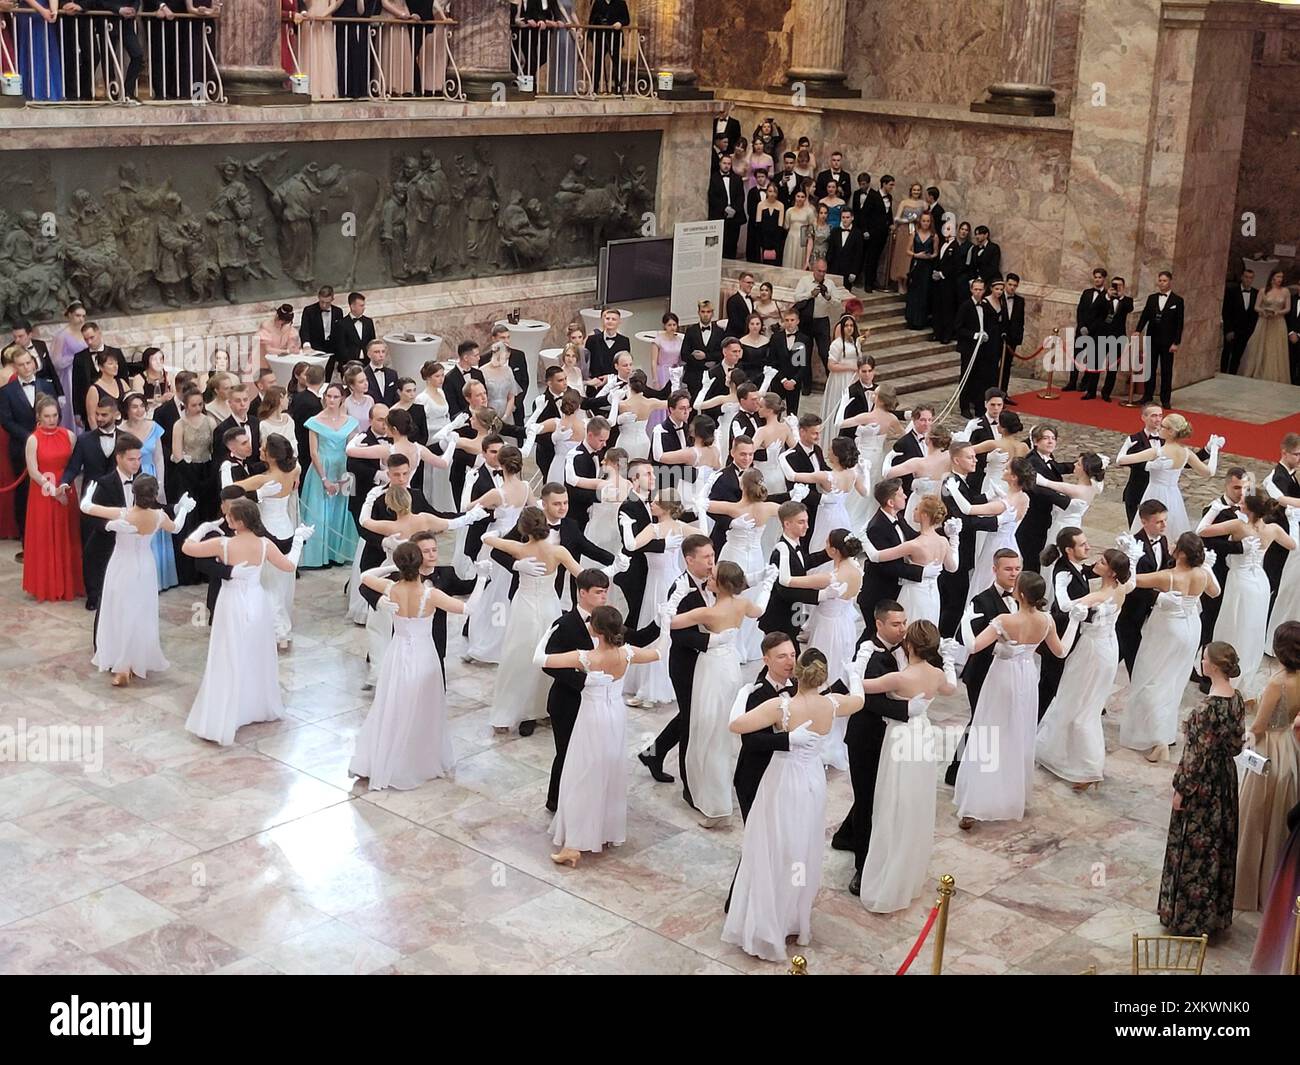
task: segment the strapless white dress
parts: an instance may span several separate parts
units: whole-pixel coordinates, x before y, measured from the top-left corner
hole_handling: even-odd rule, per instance
[[[1038,727],[1035,754],[1038,764],[1063,779],[1077,784],[1102,780],[1106,753],[1101,714],[1113,686],[1119,659],[1115,628],[1118,609],[1113,603],[1107,603],[1092,610],[1092,618],[1080,626],[1078,638],[1065,663],[1058,690]]]
[[[1151,614],[1143,628],[1141,641],[1130,680],[1126,705],[1120,722],[1119,743],[1126,748],[1144,751],[1161,744],[1171,745],[1177,740],[1179,709],[1192,669],[1196,665],[1201,636],[1201,604],[1198,596],[1184,596],[1172,591],[1159,592]]]

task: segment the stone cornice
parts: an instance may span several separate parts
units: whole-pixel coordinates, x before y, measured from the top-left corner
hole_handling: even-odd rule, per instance
[[[1281,24],[1289,14],[1293,20],[1300,10],[1294,9],[1288,12],[1286,7],[1257,0],[1164,0],[1161,12],[1163,25],[1186,29],[1195,27],[1224,29],[1260,30]]]

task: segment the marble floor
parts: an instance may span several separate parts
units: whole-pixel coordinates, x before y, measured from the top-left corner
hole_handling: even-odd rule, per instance
[[[494,736],[487,720],[494,670],[459,662],[460,637],[449,648],[449,702],[458,761],[455,776],[408,792],[368,793],[345,772],[366,707],[363,631],[344,622],[343,572],[310,572],[299,582],[295,647],[280,660],[288,716],[280,722],[245,727],[227,750],[197,739],[182,729],[204,665],[207,641],[194,589],[173,589],[161,597],[168,672],[119,690],[90,669],[90,616],[80,604],[35,604],[24,596],[9,544],[0,556],[0,725],[36,733],[43,726],[86,726],[85,761],[0,761],[0,973],[780,973],[787,967],[756,960],[721,942],[722,903],[739,854],[741,822],[702,828],[673,785],[656,785],[638,764],[632,769],[627,844],[568,869],[553,866],[543,803],[553,743],[547,727],[528,738]],[[1167,824],[1172,770],[1115,747],[1122,686],[1106,719],[1108,777],[1099,790],[1080,795],[1040,770],[1027,819],[958,831],[949,789],[941,784],[932,873],[957,879],[943,969],[951,973],[1123,973],[1129,966],[1130,934],[1160,932],[1154,912]],[[905,957],[933,899],[928,890],[906,913],[871,915],[846,891],[852,857],[828,849],[810,946],[801,949],[812,973],[892,973]],[[1243,973],[1255,939],[1256,915],[1243,913],[1208,957],[1208,972]],[[1093,544],[1108,544],[1123,523],[1119,473],[1087,517]],[[671,708],[629,710],[629,760],[671,717]],[[1118,446],[1120,434],[1066,426],[1061,451]],[[828,836],[851,802],[847,774],[830,772]],[[932,715],[939,725],[964,722],[968,711],[962,696],[938,701]],[[1188,507],[1213,495],[1209,485],[1191,484]],[[929,972],[933,943],[926,944],[912,971]]]

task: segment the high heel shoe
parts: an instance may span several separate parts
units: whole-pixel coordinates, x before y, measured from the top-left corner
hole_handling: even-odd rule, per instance
[[[129,683],[129,674],[121,673],[123,674],[114,674],[111,683],[115,687],[126,687]]]
[[[1144,754],[1145,759],[1154,764],[1168,761],[1169,757],[1169,748],[1167,744],[1160,744],[1155,746]]]
[[[1072,789],[1077,792],[1081,793],[1086,792],[1090,789],[1100,786],[1098,781],[1091,781],[1089,782],[1080,782],[1072,784]]]
[[[970,831],[975,823],[975,819],[970,817],[962,817],[959,822],[959,828],[964,831]]]
[[[561,865],[566,864],[575,869],[581,852],[567,848],[550,856],[553,862]]]

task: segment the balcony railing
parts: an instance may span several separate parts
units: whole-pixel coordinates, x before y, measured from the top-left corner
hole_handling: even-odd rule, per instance
[[[139,103],[183,101],[197,105],[226,101],[218,61],[219,14],[215,9],[209,14],[175,14],[141,13],[127,17],[102,11],[60,15],[52,24],[33,11],[21,10],[0,16],[0,64],[5,74],[21,74],[23,94],[29,102],[42,104]]]
[[[453,19],[346,18],[294,16],[285,18],[283,25],[287,72],[293,79],[295,91],[310,95],[313,100],[427,98],[465,100],[460,74],[453,51]]]
[[[582,97],[617,96],[656,97],[655,83],[645,52],[645,36],[637,26],[618,28],[580,24],[557,28],[535,28],[515,25],[511,31],[512,68],[522,88],[528,85],[539,95]]]

